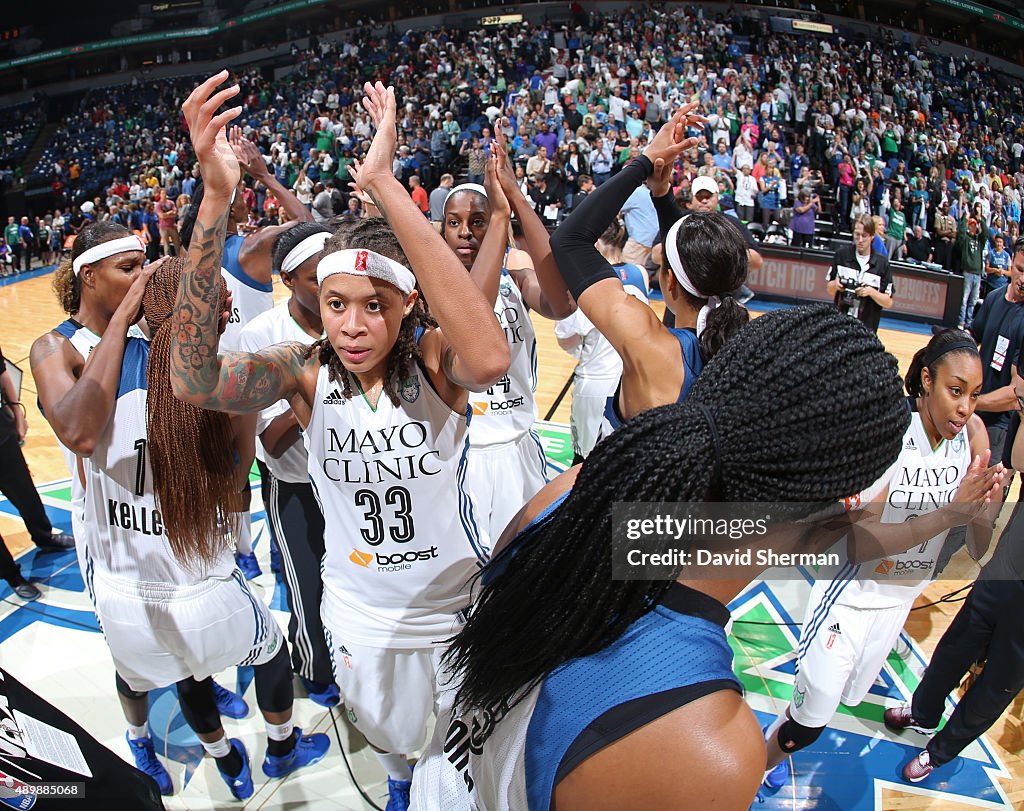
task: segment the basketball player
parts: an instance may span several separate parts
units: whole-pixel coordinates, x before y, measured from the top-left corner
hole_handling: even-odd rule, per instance
[[[89,569],[89,540],[95,530],[84,521],[85,486],[77,454],[91,454],[95,446],[95,438],[104,427],[102,412],[94,408],[97,383],[112,372],[114,342],[108,342],[103,353],[92,354],[111,324],[117,335],[124,328],[127,335],[138,338],[145,336],[133,322],[140,308],[141,286],[124,302],[142,272],[146,246],[126,228],[110,221],[88,225],[77,236],[69,258],[57,268],[52,286],[68,319],[32,344],[31,362],[42,411],[52,426],[71,473],[71,518],[80,568],[84,579]],[[163,794],[171,794],[174,788],[169,775],[156,756],[148,725],[148,693],[131,690],[119,673],[114,681],[128,725],[126,737],[138,768],[156,781]],[[214,682],[218,712],[234,719],[248,715],[248,706],[240,696]],[[89,374],[85,374],[86,361],[91,360]]]
[[[707,360],[748,321],[748,314],[731,293],[744,283],[747,271],[747,245],[722,214],[693,214],[674,223],[662,221],[666,261],[658,275],[667,308],[676,314],[676,328],[666,328],[650,308],[626,292],[616,271],[594,246],[632,192],[650,176],[660,177],[680,153],[696,145],[696,139],[683,137],[686,125],[705,121],[687,103],[655,136],[643,154],[591,194],[571,213],[550,238],[559,270],[581,310],[614,348],[623,362],[622,380],[614,396],[608,399],[601,435],[606,435],[637,414],[659,405],[682,401]]]
[[[597,440],[607,402],[614,393],[622,374],[622,361],[611,345],[594,326],[582,311],[578,309],[572,315],[556,323],[555,334],[560,346],[578,360],[573,376],[573,388],[570,420],[574,449],[574,464],[581,462],[590,452]],[[640,266],[622,261],[622,249],[628,237],[623,223],[616,217],[597,241],[597,250],[613,267],[621,280],[624,291],[647,304],[649,289],[647,272]]]
[[[223,277],[232,296],[233,308],[222,341],[225,349],[240,349],[239,337],[243,328],[251,319],[273,307],[272,252],[274,241],[296,221],[312,221],[312,215],[293,193],[282,185],[270,170],[255,144],[242,136],[240,128],[232,127],[229,140],[238,162],[253,179],[263,184],[276,196],[291,222],[277,226],[267,226],[244,235],[238,231],[248,223],[248,210],[244,195],[245,183],[241,177],[232,196],[223,257]],[[247,480],[243,487],[242,512],[229,523],[236,531],[237,554],[236,561],[244,575],[250,580],[262,573],[252,548],[251,523],[251,491]],[[201,178],[195,188],[190,206],[181,226],[181,242],[184,249],[188,249],[204,191],[204,184]],[[261,475],[266,481],[266,487],[261,487],[262,493],[269,493],[270,488],[263,461],[259,460]]]
[[[978,512],[989,501],[998,507],[1006,473],[1001,463],[986,469],[990,454],[984,423],[973,413],[982,387],[982,369],[976,343],[962,331],[946,330],[933,337],[914,357],[904,381],[911,400],[912,416],[897,463],[857,499],[867,505],[866,515],[839,545],[848,560],[832,578],[820,578],[812,589],[800,639],[798,667],[791,703],[767,729],[768,771],[764,784],[775,791],[789,780],[789,755],[814,743],[841,703],[855,707],[867,695],[898,637],[913,604],[932,578],[936,561],[950,527],[968,524],[968,550],[976,561],[986,551],[992,532],[992,516]]]
[[[280,552],[290,613],[288,632],[294,672],[300,676],[311,699],[322,706],[335,706],[339,700],[320,614],[323,586],[320,568],[324,552],[324,522],[308,475],[308,459],[295,411],[283,400],[260,413],[257,430],[270,476],[266,504]],[[255,317],[243,328],[240,338],[241,348],[252,353],[283,342],[299,342],[309,346],[323,337],[316,270],[318,257],[332,232],[316,222],[295,223],[275,240],[274,264],[291,295],[284,303]]]
[[[379,219],[363,220],[327,243],[317,263],[321,313],[327,337],[308,348],[300,342],[282,344],[255,354],[219,354],[215,311],[209,303],[218,280],[226,208],[239,171],[221,128],[238,107],[213,117],[215,109],[238,93],[237,85],[214,91],[228,76],[223,71],[196,89],[182,107],[208,188],[173,318],[179,329],[170,368],[177,396],[204,407],[238,413],[259,411],[285,398],[305,431],[310,478],[326,520],[322,615],[336,676],[351,719],[373,746],[389,776],[390,811],[407,807],[411,775],[404,754],[422,745],[426,721],[434,705],[441,641],[455,631],[469,602],[468,581],[485,557],[486,531],[478,526],[466,481],[468,389],[484,390],[507,372],[510,350],[490,305],[390,171],[396,142],[394,89],[366,84],[363,102],[378,130],[355,180],[374,200],[395,234]],[[427,314],[407,262],[415,269],[424,297],[433,302],[432,318]]]
[[[491,143],[492,156],[485,171],[486,188],[477,184],[462,184],[452,189],[445,198],[442,234],[487,299],[494,302],[494,311],[509,344],[511,363],[507,373],[492,387],[469,398],[473,414],[470,431],[469,478],[476,503],[492,537],[496,538],[522,506],[546,483],[546,456],[533,426],[536,419],[537,354],[536,335],[528,310],[533,310],[551,318],[569,310],[567,291],[551,260],[546,229],[519,190],[514,188],[514,176],[507,172],[504,140]],[[541,245],[529,246],[539,254],[545,255],[546,274],[535,270],[530,254],[513,247],[510,228],[511,200],[518,200],[517,217],[534,219],[543,235]],[[509,177],[513,194],[507,197],[500,178]],[[539,279],[554,280],[546,287],[550,300]]]
[[[584,463],[551,481],[512,523],[484,573],[481,595],[445,658],[451,681],[433,739],[415,772],[413,808],[494,811],[600,811],[627,808],[748,808],[763,773],[757,723],[741,696],[724,628],[729,616],[725,605],[749,579],[617,580],[612,575],[612,502],[705,501],[831,501],[860,490],[880,475],[896,456],[908,416],[901,398],[895,362],[863,327],[821,305],[771,313],[753,322],[711,361],[684,402],[646,411],[598,444]],[[834,425],[870,420],[877,432],[870,446],[856,453]],[[805,381],[827,376],[838,365],[849,373],[828,386],[807,386]],[[800,389],[801,413],[780,412],[777,404]],[[836,473],[825,478],[803,462],[808,454]]]

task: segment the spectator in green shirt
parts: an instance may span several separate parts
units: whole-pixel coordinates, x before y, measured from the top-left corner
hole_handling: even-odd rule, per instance
[[[890,260],[903,259],[906,247],[906,217],[902,209],[902,201],[901,197],[894,197],[889,215],[885,233],[886,239],[886,245]]]

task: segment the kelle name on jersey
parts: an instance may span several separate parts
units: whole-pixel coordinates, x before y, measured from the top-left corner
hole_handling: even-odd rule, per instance
[[[107,498],[109,526],[148,535],[158,536],[163,535],[163,528],[162,519],[159,511],[145,506],[140,506]]]

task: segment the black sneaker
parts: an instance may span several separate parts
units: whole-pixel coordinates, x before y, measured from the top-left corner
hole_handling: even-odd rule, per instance
[[[36,546],[43,551],[64,551],[74,549],[75,545],[75,541],[73,536],[67,533],[61,532],[52,534],[48,540],[44,542],[36,542]]]
[[[36,586],[26,581],[11,585],[15,594],[27,602],[33,601],[41,597],[41,593]]]

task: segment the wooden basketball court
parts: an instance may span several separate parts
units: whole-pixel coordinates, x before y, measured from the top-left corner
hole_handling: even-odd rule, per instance
[[[24,450],[37,485],[67,478],[68,472],[50,429],[35,406],[35,386],[27,360],[33,339],[65,319],[50,289],[51,273],[0,286],[0,342],[4,355],[25,370],[22,398],[27,407],[30,430]],[[939,787],[923,791],[899,789],[898,770],[907,757],[894,764],[890,774],[876,775],[874,805],[861,807],[896,809],[1024,808],[1024,723],[1021,719],[1023,702],[1019,696],[1012,708],[985,737],[988,747],[1005,769],[987,768],[1000,774],[993,792],[953,799]],[[539,348],[540,383],[537,395],[539,414],[543,417],[571,374],[574,361],[556,345],[551,323],[535,316]],[[906,626],[925,662],[961,604],[951,601],[913,612]],[[879,335],[905,371],[912,354],[928,340],[923,334],[882,329]],[[759,808],[851,808],[829,797],[828,791],[821,795],[784,792]],[[977,565],[956,559],[955,580],[932,584],[919,602],[928,603],[974,579]],[[0,511],[0,530],[15,556],[30,546],[23,524],[15,517]],[[120,715],[111,683],[107,689],[80,690],[77,698],[103,703],[108,714]],[[786,702],[768,690],[763,701],[751,703],[761,712],[772,714]],[[551,420],[568,424],[571,394],[567,394]],[[258,807],[280,807],[286,796],[264,796]],[[33,685],[43,696],[60,705],[62,700],[43,684]],[[47,665],[45,659],[31,667],[44,681]],[[279,301],[286,293],[276,279],[274,292]],[[828,774],[820,771],[815,782],[827,786]],[[742,634],[736,649],[739,657],[746,648]],[[60,656],[73,659],[75,650],[65,650]],[[176,796],[174,807],[205,807],[209,805],[180,805]],[[55,652],[39,650],[39,657],[51,657]],[[74,705],[61,708],[75,716]],[[356,798],[351,808],[363,807]],[[1010,511],[1004,510],[1000,526]],[[339,782],[347,777],[334,773]],[[9,669],[15,663],[3,661]],[[11,668],[19,676],[18,667]]]

